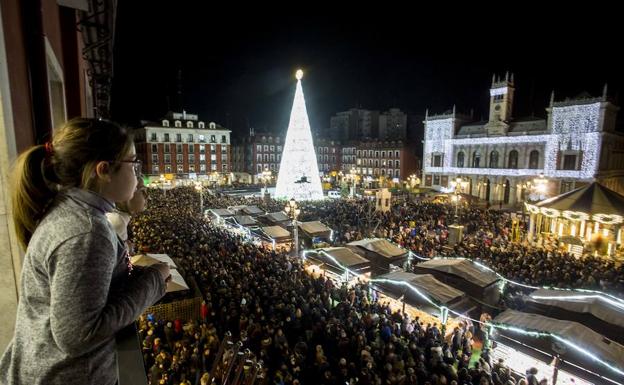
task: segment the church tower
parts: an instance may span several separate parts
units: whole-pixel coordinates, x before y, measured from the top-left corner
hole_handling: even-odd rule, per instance
[[[512,118],[512,112],[514,93],[514,75],[506,71],[505,78],[499,78],[494,74],[492,78],[492,84],[490,90],[490,99],[489,118],[486,127],[489,134],[497,135],[503,135],[507,133],[508,127],[508,123]]]

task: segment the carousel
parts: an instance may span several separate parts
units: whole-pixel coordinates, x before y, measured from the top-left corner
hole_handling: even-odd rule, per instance
[[[596,182],[586,186],[534,204],[525,203],[526,207],[530,214],[530,220],[528,232],[528,241],[547,242],[551,240],[558,240],[565,250],[579,257],[587,253],[619,259],[624,258],[624,251],[622,247],[622,242],[624,218],[624,196],[617,193]]]

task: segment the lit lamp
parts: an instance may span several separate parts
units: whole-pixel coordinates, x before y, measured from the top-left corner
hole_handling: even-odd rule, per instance
[[[163,192],[163,195],[166,196],[166,192],[165,187],[166,178],[165,178],[164,174],[161,174],[159,178]]]
[[[298,239],[298,229],[297,218],[300,213],[300,211],[294,198],[292,198],[287,204],[284,209],[286,213],[292,220],[294,236],[294,247],[295,255],[299,256],[298,255],[298,246],[299,248]]]

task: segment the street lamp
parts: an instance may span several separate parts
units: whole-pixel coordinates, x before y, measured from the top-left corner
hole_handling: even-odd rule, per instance
[[[200,212],[203,216],[203,187],[201,182],[200,181],[196,181],[195,184],[195,190],[199,192],[200,196]]]
[[[298,239],[298,229],[297,218],[300,213],[300,211],[294,198],[293,198],[285,205],[285,211],[288,216],[292,219],[294,238],[294,245],[295,255],[298,256],[298,246],[299,248]]]
[[[267,190],[268,184],[272,179],[272,171],[267,168],[266,168],[262,171],[261,175],[261,179],[263,180],[264,183],[264,185],[265,195],[268,191]]]

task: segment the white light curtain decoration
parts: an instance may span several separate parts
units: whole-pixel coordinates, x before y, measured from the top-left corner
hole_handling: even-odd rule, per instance
[[[465,138],[453,138],[454,127],[453,118],[430,120],[425,122],[426,129],[424,159],[424,168],[426,173],[440,173],[495,176],[536,176],[543,173],[547,177],[588,179],[593,177],[598,169],[599,161],[598,157],[600,153],[602,144],[602,135],[600,131],[600,102],[595,103],[556,107],[552,108],[550,134],[540,135],[529,135]],[[544,169],[460,168],[450,166],[454,155],[453,146],[471,145],[469,146],[539,144],[545,147]],[[559,151],[571,150],[582,151],[582,158],[580,170],[558,170],[557,155]],[[444,167],[431,167],[431,156],[433,152],[444,153]]]
[[[289,199],[293,198],[298,201],[313,200],[323,200],[323,193],[319,173],[304,96],[301,83],[302,71],[297,73],[297,85],[287,133],[284,143],[284,148],[276,185],[275,197],[279,199]]]

